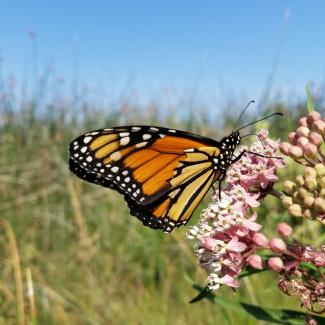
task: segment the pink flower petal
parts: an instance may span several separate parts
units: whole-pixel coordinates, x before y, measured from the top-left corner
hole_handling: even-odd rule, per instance
[[[213,248],[216,244],[217,240],[214,239],[210,237],[206,238],[205,237],[202,241],[203,246],[208,250],[212,250]]]
[[[246,250],[247,246],[245,243],[240,242],[235,239],[232,239],[227,245],[227,250],[233,252],[242,252]]]
[[[260,224],[253,222],[256,220],[257,216],[258,215],[254,214],[253,215],[250,219],[246,220],[243,221],[243,226],[250,230],[254,231],[255,232],[259,231],[260,230],[262,226]]]
[[[247,195],[245,197],[246,202],[249,206],[253,207],[257,207],[261,204],[256,200],[258,198],[259,194],[251,196],[247,193]]]
[[[226,275],[221,278],[220,281],[222,283],[231,287],[236,287],[236,288],[240,286],[239,281],[238,281],[234,278],[226,274]]]

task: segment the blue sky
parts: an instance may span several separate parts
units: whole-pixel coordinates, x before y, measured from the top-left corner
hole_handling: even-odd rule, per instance
[[[272,93],[274,97],[280,90],[286,101],[303,95],[306,82],[323,83],[325,67],[325,1],[192,1],[188,0],[140,1],[19,1],[1,1],[0,24],[0,47],[3,58],[3,71],[5,75],[14,74],[19,81],[31,78],[33,67],[33,46],[28,31],[36,31],[37,55],[37,74],[41,74],[50,62],[54,63],[56,76],[64,78],[68,84],[74,79],[97,88],[105,94],[122,92],[126,87],[133,87],[146,98],[152,98],[167,88],[189,91],[194,90],[197,97],[212,100],[232,96],[258,100],[262,95],[266,82],[273,70]]]

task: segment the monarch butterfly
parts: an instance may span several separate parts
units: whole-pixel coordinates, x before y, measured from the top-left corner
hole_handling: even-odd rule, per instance
[[[187,132],[155,126],[145,126],[137,125],[102,129],[89,132],[80,136],[71,142],[69,149],[70,154],[69,163],[70,170],[81,179],[115,190],[123,194],[131,213],[143,222],[145,226],[170,232],[176,227],[187,224],[195,209],[213,184],[218,181],[220,194],[220,185],[226,174],[227,168],[242,157],[247,151],[242,151],[236,158],[233,152],[241,140],[239,129],[218,141],[205,137]],[[281,113],[275,113],[267,117],[247,125],[245,127],[252,124]]]

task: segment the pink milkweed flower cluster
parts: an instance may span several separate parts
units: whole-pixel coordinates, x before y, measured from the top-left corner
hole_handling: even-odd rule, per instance
[[[276,169],[284,166],[283,159],[269,158],[274,156],[279,143],[268,138],[268,133],[265,129],[257,134],[258,140],[250,146],[249,151],[268,157],[263,157],[250,153],[245,154],[240,160],[228,168],[224,189],[222,191],[220,201],[218,190],[214,195],[212,204],[202,213],[199,223],[191,228],[186,236],[190,239],[196,240],[195,250],[201,266],[209,271],[207,283],[209,289],[216,290],[223,284],[234,288],[239,287],[238,276],[243,269],[247,265],[257,268],[263,268],[263,263],[261,257],[255,254],[256,249],[268,247],[269,243],[266,237],[260,231],[262,226],[256,222],[257,216],[253,209],[260,205],[259,200],[265,196],[277,180]],[[241,147],[236,154],[247,148]]]

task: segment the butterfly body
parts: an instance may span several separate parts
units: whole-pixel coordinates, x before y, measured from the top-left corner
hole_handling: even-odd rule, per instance
[[[196,208],[211,186],[217,181],[221,182],[225,177],[227,168],[240,157],[234,157],[235,147],[241,142],[239,133],[235,132],[219,141],[182,131],[153,126],[123,126],[110,129],[103,129],[89,132],[75,139],[70,145],[69,150],[70,154],[69,167],[71,171],[84,180],[115,190],[123,194],[131,213],[143,222],[147,226],[169,232],[176,226],[186,224]]]

